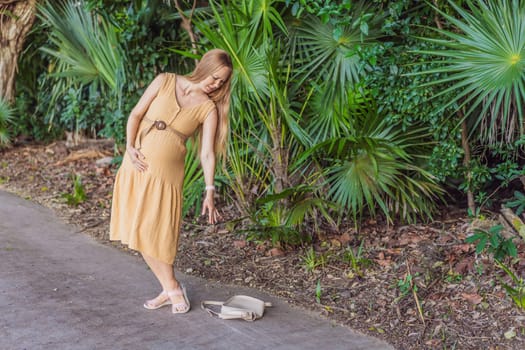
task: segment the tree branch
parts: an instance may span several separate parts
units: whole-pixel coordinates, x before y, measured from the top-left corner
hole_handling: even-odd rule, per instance
[[[174,0],[175,7],[180,15],[182,20],[181,27],[186,30],[190,38],[191,43],[192,47],[192,53],[196,55],[197,53],[197,39],[192,27],[192,20],[194,12],[196,8],[197,0],[194,0],[193,3],[192,8],[190,12],[189,17],[186,16],[181,6],[180,5],[178,0]],[[198,61],[196,58],[195,62],[197,65]]]
[[[443,28],[440,20],[438,16],[438,12],[436,11],[434,16],[434,20],[436,24],[437,28],[441,30]],[[433,2],[436,8],[438,8],[438,5],[437,0],[433,0]]]

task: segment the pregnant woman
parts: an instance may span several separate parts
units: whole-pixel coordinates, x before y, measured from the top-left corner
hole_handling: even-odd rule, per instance
[[[200,159],[203,170],[206,192],[201,214],[207,214],[209,224],[217,223],[219,214],[214,204],[214,179],[216,155],[224,153],[228,129],[228,113],[230,96],[231,58],[224,50],[212,49],[205,54],[190,75],[183,76],[172,73],[164,73],[157,76],[147,88],[128,118],[126,133],[126,152],[116,176],[113,195],[110,229],[110,240],[117,240],[140,252],[162,287],[162,292],[155,298],[144,302],[144,308],[155,309],[172,304],[172,313],[185,313],[191,310],[185,287],[178,282],[175,276],[173,264],[177,253],[182,205],[182,191],[187,139],[199,130],[200,136]]]

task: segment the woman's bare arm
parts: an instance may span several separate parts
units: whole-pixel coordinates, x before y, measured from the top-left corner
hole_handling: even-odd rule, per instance
[[[209,114],[203,124],[202,131],[202,139],[200,159],[203,170],[205,183],[208,188],[214,185],[214,181],[216,160],[214,150],[215,137],[217,125],[217,112],[214,108]],[[207,189],[205,198],[203,202],[202,215],[206,214],[208,211],[208,222],[211,224],[215,224],[218,220],[220,216],[217,211],[214,205],[214,189]]]
[[[165,78],[164,74],[159,74],[150,84],[145,91],[131,112],[127,121],[126,134],[126,150],[130,157],[133,164],[139,171],[143,171],[147,169],[147,163],[143,162],[145,158],[140,151],[134,147],[134,144],[140,123],[151,103],[158,93],[163,83]]]

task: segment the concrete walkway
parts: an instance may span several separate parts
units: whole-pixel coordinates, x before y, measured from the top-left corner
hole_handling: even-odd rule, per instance
[[[153,311],[143,309],[142,302],[158,293],[158,286],[153,276],[141,259],[95,241],[71,227],[63,224],[47,209],[0,190],[0,350],[21,349],[142,349],[349,349],[394,349],[389,345],[381,341],[333,324],[301,309],[291,307],[283,301],[254,290],[211,284],[204,280],[178,273],[178,277],[186,284],[193,310],[183,315],[173,315],[168,307]],[[247,294],[272,302],[275,306],[267,310],[263,318],[253,323],[239,320],[218,320],[200,309],[200,300],[224,300],[233,294]]]

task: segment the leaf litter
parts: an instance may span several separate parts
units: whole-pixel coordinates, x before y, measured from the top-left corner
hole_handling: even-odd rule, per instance
[[[471,229],[471,221],[465,215],[464,210],[450,206],[443,209],[440,217],[428,224],[388,226],[380,221],[368,220],[357,232],[349,225],[338,232],[328,230],[322,241],[314,243],[314,253],[324,257],[324,262],[308,270],[303,259],[308,247],[289,249],[272,246],[270,242],[251,241],[222,224],[215,227],[207,226],[202,218],[184,221],[176,268],[189,274],[207,279],[259,289],[284,299],[291,304],[306,308],[342,325],[385,340],[398,349],[525,349],[525,312],[516,307],[496,278],[499,271],[489,256],[475,254],[475,246],[464,241]],[[48,145],[27,144],[0,151],[0,188],[51,208],[59,218],[105,244],[110,244],[133,254],[138,254],[108,239],[108,232],[112,190],[116,167],[110,163],[97,161],[112,154],[113,144],[109,141],[100,140],[69,148],[61,141]],[[67,205],[61,195],[72,192],[72,174],[80,174],[87,199],[76,206]],[[344,257],[349,248],[355,253],[363,241],[362,259],[354,266]],[[525,276],[525,246],[522,241],[518,246],[519,260],[516,265],[520,275]],[[222,205],[223,217],[227,220],[236,218],[236,207]]]

